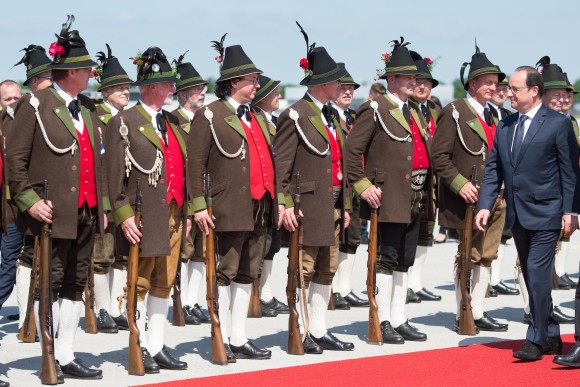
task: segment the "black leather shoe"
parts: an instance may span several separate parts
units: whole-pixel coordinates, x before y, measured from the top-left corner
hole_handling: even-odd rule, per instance
[[[423,301],[439,301],[443,298],[439,295],[437,295],[431,292],[425,288],[422,288],[422,289],[414,293]]]
[[[459,331],[460,319],[455,319],[453,330],[455,332],[459,334]],[[479,334],[479,330],[476,325],[476,334]]]
[[[260,299],[262,317],[277,317],[278,313],[275,309],[271,308],[265,303],[261,300]]]
[[[571,287],[570,283],[566,280],[565,275],[561,277],[559,275],[557,278],[557,282],[558,286],[557,289],[562,290],[567,290],[571,289]]]
[[[106,309],[100,309],[96,317],[97,326],[100,333],[112,333],[110,334],[118,333],[118,328],[114,320],[113,320]]]
[[[12,315],[8,315],[6,316],[7,320],[12,321],[16,321],[20,319],[20,315],[18,314],[14,314]]]
[[[496,297],[498,296],[498,292],[490,285],[488,285],[488,289],[489,297]]]
[[[335,303],[335,309],[345,310],[349,310],[350,308],[350,304],[339,294],[341,293],[333,293],[334,305]]]
[[[102,379],[102,371],[97,369],[92,369],[85,366],[77,359],[73,359],[69,364],[65,365],[61,365],[62,371],[67,378],[88,379]]]
[[[369,301],[361,298],[355,294],[352,291],[343,298],[348,302],[351,307],[362,307],[369,306]]]
[[[194,315],[190,306],[188,305],[187,305],[183,307],[183,311],[185,323],[187,325],[200,325],[201,321],[198,317]]]
[[[405,340],[412,341],[426,341],[427,335],[419,331],[414,327],[412,327],[407,321],[394,329],[394,330],[402,336]]]
[[[125,312],[123,313],[117,317],[111,317],[116,324],[118,328],[118,330],[129,330],[129,326],[126,313]]]
[[[1,381],[0,379],[0,387],[9,387],[10,385],[10,383],[5,381]]]
[[[279,314],[289,314],[289,309],[287,305],[278,300],[274,297],[268,302],[266,302],[262,300],[261,299],[262,305],[266,305],[269,308],[275,310]]]
[[[566,281],[570,284],[571,288],[577,288],[577,283],[569,277],[568,273],[565,273],[563,276]]]
[[[421,299],[412,289],[408,288],[407,290],[407,294],[406,303],[420,303],[421,301]]]
[[[314,342],[321,346],[324,349],[328,350],[345,351],[349,351],[354,349],[354,344],[350,342],[346,342],[342,341],[335,336],[329,331],[325,335],[320,338],[318,338],[311,336]]]
[[[56,374],[57,378],[57,384],[64,384],[64,374],[62,370],[58,361],[55,361]]]
[[[576,368],[580,367],[580,345],[576,344],[570,351],[567,355],[562,355],[556,356],[553,360],[554,363],[562,365],[569,367],[573,367]]]
[[[500,323],[490,317],[484,312],[483,318],[474,321],[477,328],[482,331],[489,331],[502,332],[508,330],[508,324]]]
[[[525,324],[529,324],[530,322],[530,314],[524,312],[523,323]]]
[[[211,323],[211,318],[210,320],[209,314],[206,310],[202,309],[200,305],[196,303],[191,309],[191,311],[195,317],[196,316],[201,322],[202,323]]]
[[[141,350],[142,350],[142,354],[144,369],[146,374],[150,374],[159,373],[160,371],[160,366],[153,359],[149,352],[146,348],[142,347]]]
[[[174,370],[187,370],[187,363],[176,359],[170,354],[166,346],[164,345],[161,351],[154,356],[153,359],[158,364],[160,368]]]
[[[562,352],[562,342],[561,338],[557,338],[559,339],[548,339],[546,343],[542,347],[542,354],[547,355],[560,355]]]
[[[320,346],[315,342],[313,340],[309,333],[307,333],[306,337],[303,343],[304,347],[304,352],[307,354],[322,354],[324,350],[321,346]]]
[[[519,350],[513,352],[513,357],[526,361],[534,361],[542,359],[542,348],[541,346],[526,340],[522,346]]]
[[[383,321],[381,324],[381,330],[382,334],[383,342],[389,344],[404,344],[405,340],[391,325],[389,321]]]
[[[237,347],[230,344],[233,353],[237,359],[245,359],[262,360],[271,358],[271,351],[263,348],[259,348],[255,346],[253,342],[250,340],[241,346]]]
[[[574,316],[569,316],[564,313],[560,310],[558,306],[554,306],[553,309],[551,316],[553,319],[559,323],[564,324],[572,324],[576,321]]]
[[[224,343],[225,352],[226,354],[228,364],[229,363],[236,363],[236,358],[229,345]]]
[[[496,285],[492,286],[492,287],[498,294],[507,295],[518,295],[521,293],[518,289],[507,286],[503,281],[501,281]]]

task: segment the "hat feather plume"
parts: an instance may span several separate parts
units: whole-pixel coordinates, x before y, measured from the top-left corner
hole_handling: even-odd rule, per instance
[[[227,33],[226,33],[221,37],[220,41],[211,41],[211,47],[215,49],[223,59],[224,55],[224,42],[227,35]]]

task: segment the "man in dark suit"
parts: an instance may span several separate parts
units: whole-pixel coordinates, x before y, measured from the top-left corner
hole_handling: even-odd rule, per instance
[[[544,88],[544,82],[540,73],[532,67],[523,66],[516,69],[510,79],[510,92],[511,104],[518,112],[500,123],[489,160],[486,166],[479,202],[480,208],[475,220],[478,230],[484,231],[501,186],[505,183],[504,192],[507,204],[506,227],[511,228],[521,264],[530,299],[530,322],[524,345],[512,355],[524,361],[540,360],[543,354],[560,354],[562,345],[558,323],[552,318],[551,281],[554,269],[554,249],[562,230],[566,238],[577,228],[577,218],[572,215],[578,163],[578,151],[570,120],[543,105],[541,99]]]

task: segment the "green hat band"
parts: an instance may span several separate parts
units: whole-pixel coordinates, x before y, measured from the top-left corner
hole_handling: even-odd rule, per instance
[[[565,89],[569,87],[565,81],[551,81],[547,82],[544,82],[544,87],[557,88],[563,88]]]
[[[40,66],[33,68],[29,71],[27,71],[26,76],[27,74],[27,79],[29,79],[40,73],[50,70],[49,67],[51,64],[52,63],[47,63]]]
[[[274,82],[274,80],[270,79],[265,85],[260,87],[256,93],[255,98],[255,99],[260,97],[259,96],[271,86]]]
[[[147,74],[144,76],[138,76],[139,81],[140,80],[153,79],[161,78],[174,77],[174,73],[172,72],[162,72],[158,73]]]
[[[417,69],[418,68],[414,65],[410,66],[404,66],[388,67],[386,68],[386,72],[389,73],[403,71],[416,71]]]
[[[477,76],[481,75],[485,73],[500,73],[500,71],[495,67],[485,67],[474,71],[469,74],[469,78],[468,80],[472,79]]]
[[[321,74],[312,75],[311,78],[312,79],[314,80],[317,79],[325,78],[334,74],[340,71],[340,69],[341,68],[337,67],[336,68],[328,72]]]
[[[117,80],[126,79],[128,80],[128,83],[132,83],[132,82],[126,74],[118,74],[120,75],[116,75],[100,79],[103,81],[102,83],[106,82],[104,81],[110,82],[108,81],[113,81]]]
[[[340,82],[343,84],[353,84],[355,83],[353,78],[349,76],[341,78]]]
[[[89,55],[85,55],[77,57],[59,58],[59,60],[55,63],[59,64],[68,63],[74,63],[86,61],[92,61],[91,56]]]
[[[251,69],[256,69],[255,65],[252,63],[244,65],[243,65],[227,69],[223,70],[223,68],[220,72],[222,76],[225,75],[231,74],[239,71]]]
[[[180,80],[176,83],[176,87],[181,87],[181,86],[191,82],[199,81],[203,81],[203,80],[201,76],[199,77],[188,78],[186,79]],[[206,84],[207,82],[204,81]]]

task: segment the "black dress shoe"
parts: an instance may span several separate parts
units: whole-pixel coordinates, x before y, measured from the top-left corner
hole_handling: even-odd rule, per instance
[[[369,301],[361,298],[355,294],[352,291],[343,298],[353,307],[362,307],[369,306]]]
[[[421,302],[421,298],[410,288],[407,289],[407,294],[406,303],[419,303]]]
[[[558,276],[557,279],[557,289],[562,290],[567,290],[571,289],[571,287],[570,283],[566,280],[565,276],[561,276],[563,277]]]
[[[498,294],[507,295],[518,295],[521,293],[518,289],[507,286],[503,281],[500,281],[497,285],[493,285],[492,287]]]
[[[166,346],[164,345],[161,351],[154,356],[153,359],[158,364],[160,368],[174,370],[187,370],[187,363],[176,359],[170,354]]]
[[[10,385],[10,383],[5,381],[0,380],[0,387],[9,387]]]
[[[335,336],[329,331],[325,335],[320,338],[318,338],[311,336],[314,342],[321,346],[324,349],[328,350],[345,351],[349,351],[354,349],[354,344],[350,342],[346,342],[342,341]]]
[[[266,301],[261,300],[261,302],[271,309],[275,310],[278,314],[289,314],[289,309],[287,305],[281,302],[274,297],[268,302],[264,302]]]
[[[560,310],[558,306],[554,306],[553,309],[551,316],[556,322],[563,324],[572,324],[576,321],[574,316],[569,316],[564,313]]]
[[[268,304],[261,300],[260,299],[262,317],[277,317],[278,313],[275,309],[269,307]]]
[[[20,319],[20,315],[18,314],[12,314],[14,315],[8,315],[7,318],[9,321],[16,321]]]
[[[460,319],[455,319],[453,330],[455,332],[459,334]],[[477,332],[474,334],[479,334],[479,330],[476,325],[475,331]]]
[[[565,273],[563,276],[566,281],[570,284],[571,288],[577,288],[577,283],[569,277],[568,273]]]
[[[69,364],[65,365],[61,365],[62,371],[67,378],[90,379],[102,379],[102,371],[97,369],[92,369],[85,366],[77,359],[73,359]]]
[[[522,346],[519,350],[513,352],[513,357],[526,361],[534,361],[542,359],[542,348],[541,346],[526,340]]]
[[[55,361],[55,365],[57,380],[57,384],[64,384],[64,374],[62,370],[58,361]]]
[[[542,347],[542,354],[549,355],[560,355],[562,352],[562,342],[561,338],[557,338],[559,339],[548,339],[546,343]]]
[[[394,330],[402,336],[405,340],[412,341],[426,341],[427,335],[419,331],[414,327],[412,327],[407,321],[394,329]]]
[[[405,340],[391,325],[389,321],[383,321],[381,324],[381,330],[382,334],[383,342],[389,344],[404,344]]]
[[[118,328],[118,330],[129,330],[129,326],[127,318],[126,313],[123,313],[117,317],[112,317],[113,320],[116,324]]]
[[[488,291],[489,297],[496,297],[498,296],[498,292],[490,285],[488,285]]]
[[[188,305],[187,305],[183,307],[183,311],[185,323],[187,325],[200,325],[201,321],[198,317],[194,315],[190,306]]]
[[[155,362],[147,349],[141,346],[144,369],[146,374],[150,374],[159,373],[160,371],[160,366]]]
[[[97,325],[99,333],[112,333],[110,334],[118,333],[118,328],[114,320],[113,320],[106,309],[100,309],[96,318]]]
[[[238,347],[230,344],[233,353],[237,359],[245,359],[262,360],[271,358],[271,351],[263,348],[259,348],[255,346],[253,342],[249,340],[249,341],[242,345]]]
[[[437,295],[431,292],[425,288],[422,288],[422,289],[414,293],[423,301],[439,301],[443,298],[439,295]]]
[[[304,352],[307,354],[322,354],[324,350],[321,346],[320,346],[315,342],[313,340],[309,333],[307,333],[306,337],[303,343],[304,347]]]
[[[570,367],[576,368],[580,367],[580,345],[576,344],[570,351],[567,355],[562,355],[556,356],[553,360],[554,363]]]
[[[229,344],[225,344],[224,342],[225,354],[226,352],[227,362],[230,363],[236,363],[236,357],[232,351]]]
[[[482,331],[489,331],[502,332],[508,330],[508,324],[500,323],[490,317],[484,312],[483,318],[474,321],[477,328]]]
[[[523,320],[522,320],[524,324],[529,324],[530,322],[530,314],[524,312],[524,315]]]
[[[196,316],[201,322],[202,323],[211,323],[211,318],[210,320],[209,314],[206,310],[202,309],[200,305],[196,303],[191,309],[191,311],[195,317]]]
[[[350,310],[350,304],[339,294],[341,293],[333,293],[333,297],[335,306],[335,309],[346,310]]]

